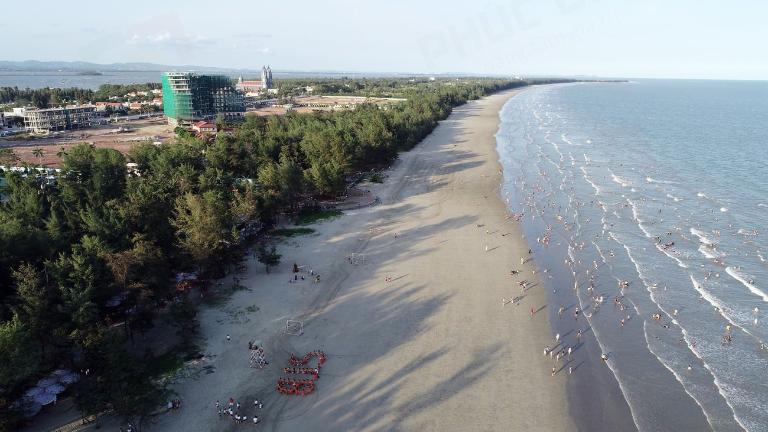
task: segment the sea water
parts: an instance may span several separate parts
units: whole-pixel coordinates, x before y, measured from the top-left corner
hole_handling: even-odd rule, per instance
[[[588,328],[599,353],[586,361],[600,363],[599,352],[610,353],[608,364],[631,411],[633,421],[640,431],[671,430],[670,425],[685,429],[687,420],[674,410],[683,401],[701,411],[712,430],[768,431],[768,352],[762,344],[768,342],[768,98],[768,82],[643,80],[626,83],[587,83],[534,87],[512,98],[502,110],[497,145],[504,172],[503,196],[512,212],[523,215],[520,221],[538,265],[561,277],[547,280],[551,305],[568,305],[569,326]],[[569,314],[579,306],[587,322],[574,321]]]

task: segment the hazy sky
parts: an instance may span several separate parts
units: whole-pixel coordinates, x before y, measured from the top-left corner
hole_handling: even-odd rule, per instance
[[[114,2],[83,0],[38,0],[29,3],[13,1],[3,7],[0,31],[6,37],[0,60],[78,60],[102,63],[123,62],[147,62],[245,68],[255,68],[267,63],[279,70],[321,70],[403,72],[466,72],[492,74],[538,74],[697,78],[768,79],[768,24],[768,1],[651,0],[520,0],[397,0],[377,1],[355,0],[234,0],[218,1],[178,0],[133,0]]]

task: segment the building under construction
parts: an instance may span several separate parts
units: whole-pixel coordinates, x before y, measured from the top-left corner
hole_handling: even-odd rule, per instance
[[[214,118],[218,114],[223,114],[228,118],[244,116],[245,108],[242,94],[236,90],[231,78],[221,75],[199,75],[192,73],[167,72],[163,75],[162,80],[164,113],[170,125],[189,124],[194,121]]]
[[[95,106],[73,106],[71,107],[66,107],[43,109],[28,109],[24,110],[24,119],[25,129],[30,132],[37,133],[43,133],[89,127],[91,126],[95,113]]]

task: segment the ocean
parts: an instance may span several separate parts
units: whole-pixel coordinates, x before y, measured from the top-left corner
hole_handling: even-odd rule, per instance
[[[154,82],[160,83],[162,72],[150,71],[103,72],[99,75],[85,75],[72,71],[12,71],[2,70],[0,74],[0,87],[7,87],[30,88],[35,89],[48,87],[55,88],[64,88],[75,87],[96,90],[103,84],[130,84]]]
[[[102,84],[127,84],[160,83],[162,71],[103,71],[98,75],[88,75],[75,71],[22,71],[0,70],[0,87],[12,87],[37,89],[49,87],[54,88],[67,88],[71,87],[84,88],[95,90]],[[344,77],[353,78],[400,77],[410,77],[406,74],[345,72],[320,71],[314,72],[292,71],[279,71],[274,73],[277,79],[299,78],[303,79],[314,78],[340,78]],[[241,75],[246,79],[259,79],[259,71],[224,71],[222,72],[199,72],[206,73],[223,74],[235,79]]]
[[[538,266],[546,271],[545,283],[550,295],[549,313],[554,329],[570,341],[576,328],[584,331],[584,347],[574,353],[593,369],[607,366],[629,408],[634,425],[641,431],[698,430],[703,425],[718,431],[768,431],[768,348],[768,202],[768,82],[642,80],[625,83],[585,83],[534,87],[510,99],[502,111],[497,146],[504,173],[503,196],[511,212],[522,215],[521,224]],[[609,355],[603,365],[601,353]],[[580,383],[582,391],[591,383]]]

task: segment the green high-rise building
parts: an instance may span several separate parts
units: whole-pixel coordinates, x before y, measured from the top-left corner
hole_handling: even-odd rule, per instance
[[[230,118],[244,115],[245,107],[242,94],[236,90],[232,80],[228,77],[221,75],[200,75],[189,73],[168,72],[163,74],[162,79],[164,113],[170,124],[177,125],[203,119],[210,119],[221,113]]]

